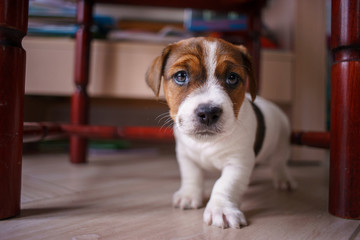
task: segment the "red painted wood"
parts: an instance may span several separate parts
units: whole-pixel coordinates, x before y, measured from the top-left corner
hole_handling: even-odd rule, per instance
[[[82,137],[97,139],[110,139],[117,138],[150,140],[164,140],[166,141],[174,139],[172,128],[154,127],[143,127],[139,126],[133,127],[98,126],[94,125],[76,125],[44,122],[43,122],[41,123],[24,123],[24,129],[23,138],[24,142],[30,142],[60,138],[70,135],[74,135]],[[291,137],[291,143],[293,144],[328,149],[330,146],[330,132],[311,132],[293,131]]]
[[[87,88],[89,80],[90,47],[91,41],[91,34],[90,30],[92,22],[92,18],[93,2],[90,0],[78,0],[77,21],[79,25],[79,29],[76,35],[75,56],[75,78],[74,80],[76,88],[75,92],[72,97],[71,114],[71,123],[80,125],[84,124],[88,124],[89,106],[89,98],[87,94]],[[72,163],[85,163],[87,156],[87,141],[85,137],[73,136],[70,140],[70,159]]]
[[[2,27],[8,27],[14,29],[12,30],[20,31],[22,35],[26,33],[27,32],[28,14],[28,5],[27,1],[21,0],[1,0],[0,3],[0,22]]]
[[[74,135],[82,137],[97,139],[110,139],[117,138],[150,140],[164,140],[166,141],[174,139],[172,128],[154,127],[143,127],[139,126],[133,127],[99,126],[93,125],[75,125],[44,122],[42,123],[24,123],[24,131],[23,135],[24,142],[30,142],[60,138],[69,135]],[[320,148],[329,149],[330,145],[330,132],[311,132],[293,131],[291,137],[291,143],[294,144]]]
[[[60,138],[64,137],[68,135],[74,135],[82,137],[97,139],[112,139],[116,138],[127,139],[148,140],[150,141],[157,140],[170,141],[174,140],[172,128],[148,127],[122,127],[106,126],[84,125],[59,124],[55,123],[46,123],[24,123],[24,129],[23,136],[24,142],[30,142]]]
[[[321,148],[328,149],[330,148],[330,133],[328,132],[311,132],[293,131],[291,137],[291,143],[294,144],[299,145],[303,145],[311,147]]]
[[[173,128],[168,128],[148,127],[128,127],[124,128],[123,133],[126,138],[135,139],[140,139],[159,140],[165,140],[169,141],[174,140],[173,132]]]
[[[346,61],[335,63],[332,68],[332,99],[331,132],[332,136],[331,147],[330,190],[330,199],[329,208],[331,213],[337,216],[348,218],[360,218],[360,93],[360,61]]]
[[[66,135],[60,125],[55,123],[47,123],[49,122],[41,123],[26,122],[24,123],[23,132],[23,142],[33,142],[45,140],[49,140],[61,138],[66,136]]]
[[[18,0],[1,0],[0,3],[0,219],[12,217],[20,213],[21,174],[22,154],[22,135],[23,113],[24,90],[25,70],[25,52],[21,45],[22,38],[26,35],[27,27],[28,1]]]
[[[329,212],[339,217],[356,219],[360,219],[360,93],[360,8],[360,0],[332,0],[332,32],[331,45],[334,56],[334,62],[331,72],[332,79],[331,84],[331,127],[330,175]]]
[[[100,139],[108,139],[119,138],[143,140],[147,140],[151,141],[156,140],[161,140],[168,141],[174,139],[173,132],[171,128],[147,127],[139,127],[141,126],[133,127],[122,127],[102,126],[98,126],[90,125],[86,126],[84,125],[80,126],[74,125],[60,125],[61,129],[68,134],[72,134],[82,136],[89,138]]]
[[[249,32],[247,37],[246,46],[249,47],[250,52],[252,57],[253,66],[255,71],[255,75],[257,83],[257,89],[258,91],[261,87],[260,76],[260,67],[261,60],[260,62],[261,45],[260,40],[262,24],[261,19],[261,8],[257,8],[257,9],[250,14],[249,13],[250,23]]]
[[[350,46],[354,47],[360,45],[360,5],[358,0],[332,0],[332,18],[331,47],[333,51],[338,48],[343,47],[347,48]],[[346,51],[351,49],[342,49]]]

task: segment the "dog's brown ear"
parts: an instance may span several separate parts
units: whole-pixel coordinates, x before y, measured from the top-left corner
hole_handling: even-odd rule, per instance
[[[242,54],[244,66],[249,80],[249,90],[253,101],[255,100],[257,93],[257,81],[255,75],[254,66],[253,68],[252,58],[249,53],[246,47],[242,45],[238,46]]]
[[[147,70],[145,78],[148,85],[153,91],[157,98],[159,96],[161,81],[163,74],[164,68],[171,49],[171,45],[168,45],[163,51],[162,55],[157,57],[153,60],[152,64]]]

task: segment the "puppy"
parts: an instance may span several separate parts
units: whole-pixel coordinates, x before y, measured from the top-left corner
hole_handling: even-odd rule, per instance
[[[203,220],[209,225],[225,228],[239,228],[248,224],[244,215],[239,209],[242,197],[248,185],[250,177],[256,161],[269,159],[273,174],[275,187],[279,189],[293,189],[297,186],[288,173],[285,162],[290,158],[290,128],[288,120],[281,110],[273,104],[259,97],[256,98],[256,83],[251,59],[245,47],[233,45],[223,40],[211,38],[191,38],[167,46],[163,51],[162,55],[155,59],[146,74],[146,82],[158,97],[162,81],[166,100],[170,109],[170,115],[174,122],[174,133],[176,140],[176,153],[181,175],[181,188],[173,195],[173,205],[182,209],[196,209],[202,207],[204,199],[203,182],[203,170],[216,170],[221,171],[221,176],[215,183],[209,200],[204,211]],[[246,94],[247,84],[250,94]]]

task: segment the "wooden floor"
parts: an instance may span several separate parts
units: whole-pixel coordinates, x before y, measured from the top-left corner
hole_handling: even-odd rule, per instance
[[[242,207],[250,225],[239,230],[229,229],[225,230],[203,224],[202,219],[203,209],[182,211],[171,207],[172,194],[179,186],[179,174],[175,158],[172,153],[164,153],[152,148],[115,154],[96,155],[90,154],[88,165],[71,165],[66,154],[41,154],[24,156],[23,167],[22,212],[20,216],[11,219],[0,221],[0,240],[16,239],[37,240],[41,239],[52,240],[60,239],[79,240],[116,239],[265,239],[302,239],[360,239],[360,222],[333,217],[327,213],[327,175],[324,166],[295,166],[290,169],[300,184],[297,192],[277,192],[272,187],[268,169],[264,167],[257,167],[254,172],[250,187],[246,193]],[[209,192],[214,179],[212,176],[212,180],[207,182]]]

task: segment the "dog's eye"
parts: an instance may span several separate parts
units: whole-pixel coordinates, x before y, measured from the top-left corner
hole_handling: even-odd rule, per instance
[[[183,85],[187,83],[189,79],[188,76],[187,72],[185,71],[180,71],[176,72],[173,76],[173,78],[176,84],[181,85]]]
[[[241,82],[242,79],[241,78],[238,74],[234,73],[230,73],[227,77],[226,79],[226,83],[229,87],[233,88],[237,86],[239,82]]]

